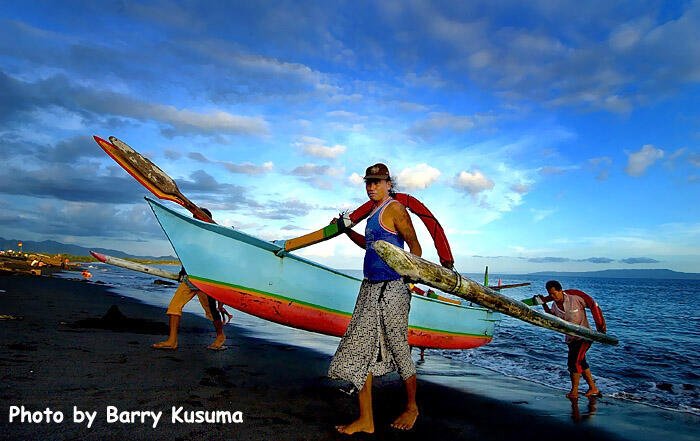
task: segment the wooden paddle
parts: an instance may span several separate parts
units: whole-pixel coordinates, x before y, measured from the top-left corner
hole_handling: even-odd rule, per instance
[[[115,137],[111,136],[108,141],[94,135],[95,140],[105,152],[138,181],[158,198],[172,201],[184,207],[199,219],[211,223],[215,222],[180,192],[174,180],[149,160],[141,155],[128,145]],[[331,238],[343,233],[348,228],[352,226],[352,222],[344,215],[339,221],[311,233],[295,238],[284,241],[273,242],[281,248],[276,253],[281,256],[287,253]]]
[[[355,225],[347,215],[340,215],[338,220],[316,231],[294,238],[281,241],[275,241],[275,244],[279,245],[282,249],[275,254],[280,256],[289,252],[315,244],[332,238],[344,233],[350,228]]]
[[[115,137],[111,136],[109,142],[94,135],[95,140],[105,152],[138,181],[158,198],[172,201],[182,206],[193,214],[196,218],[209,223],[215,223],[213,219],[187,198],[180,192],[174,180],[149,160],[137,152],[128,145]]]

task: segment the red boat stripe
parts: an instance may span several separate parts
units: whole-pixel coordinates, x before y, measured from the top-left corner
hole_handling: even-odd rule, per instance
[[[190,281],[211,296],[235,308],[259,317],[294,327],[329,335],[342,336],[350,320],[351,314],[251,289],[200,278],[193,276],[189,276]],[[475,335],[414,327],[410,327],[408,333],[408,343],[413,346],[432,348],[455,349],[462,349],[478,347],[491,341],[491,336]]]

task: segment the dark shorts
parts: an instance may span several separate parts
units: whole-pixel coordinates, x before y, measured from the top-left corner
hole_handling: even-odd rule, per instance
[[[592,342],[584,340],[576,340],[569,343],[568,344],[569,349],[567,366],[570,373],[580,373],[589,368],[589,366],[585,358],[586,351],[590,348]]]

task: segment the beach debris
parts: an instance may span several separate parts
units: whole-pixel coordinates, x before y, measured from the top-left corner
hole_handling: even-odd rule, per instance
[[[22,320],[25,318],[21,316],[6,315],[0,315],[0,320]]]
[[[15,253],[10,251],[0,252],[0,272],[10,273],[12,275],[42,275],[43,271],[72,270],[79,270],[80,266],[73,264],[69,264],[69,259],[65,258],[59,254],[54,256],[36,253],[29,254]]]

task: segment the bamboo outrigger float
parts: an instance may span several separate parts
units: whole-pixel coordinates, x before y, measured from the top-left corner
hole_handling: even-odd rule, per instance
[[[399,274],[412,281],[426,284],[455,295],[464,299],[532,324],[559,332],[584,338],[606,344],[617,345],[618,341],[615,337],[580,326],[571,323],[552,315],[531,308],[524,303],[499,293],[488,287],[482,285],[454,271],[432,263],[384,241],[378,241],[373,244],[374,248],[382,259]]]

